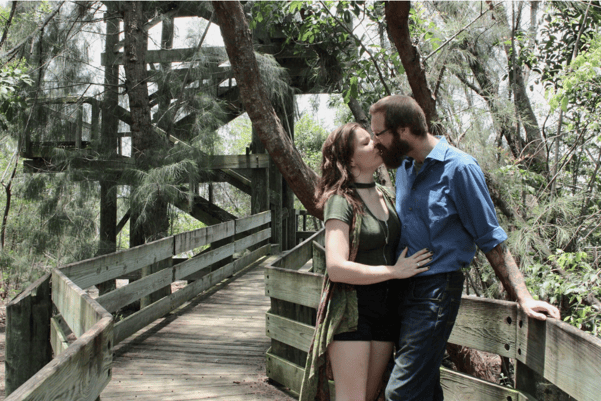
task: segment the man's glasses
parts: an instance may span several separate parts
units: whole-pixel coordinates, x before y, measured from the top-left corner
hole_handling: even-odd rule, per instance
[[[377,133],[375,132],[373,133],[373,137],[378,137],[390,130],[389,128],[386,129],[381,131]]]

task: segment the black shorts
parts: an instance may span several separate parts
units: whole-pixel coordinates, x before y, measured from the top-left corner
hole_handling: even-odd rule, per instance
[[[396,313],[397,308],[390,304],[390,300],[388,296],[388,282],[369,285],[355,285],[357,292],[359,317],[356,331],[341,333],[334,336],[333,341],[373,341],[394,342],[398,341],[398,328],[396,323],[398,320]]]

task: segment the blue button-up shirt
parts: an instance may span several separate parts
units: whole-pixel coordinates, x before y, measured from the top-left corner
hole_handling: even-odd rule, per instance
[[[396,208],[402,225],[401,236],[397,250],[397,256],[408,246],[407,257],[424,248],[430,249],[434,254],[430,269],[420,275],[428,275],[454,271],[469,265],[475,254],[477,246],[485,253],[507,239],[506,233],[499,225],[494,207],[481,168],[473,157],[448,145],[446,139],[442,138],[426,158],[422,167],[417,174],[412,158],[405,159],[396,174]]]

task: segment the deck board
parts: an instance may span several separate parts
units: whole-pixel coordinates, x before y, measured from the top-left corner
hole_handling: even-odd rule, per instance
[[[265,334],[265,314],[269,308],[270,300],[264,294],[263,266],[268,262],[264,261],[209,295],[201,296],[164,318],[160,319],[116,346],[112,372],[112,379],[101,395],[102,401],[117,400],[222,400],[295,400],[281,390],[267,383],[265,372],[265,354],[271,342]]]

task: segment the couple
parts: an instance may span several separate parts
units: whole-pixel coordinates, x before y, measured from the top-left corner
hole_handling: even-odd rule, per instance
[[[548,316],[559,319],[559,310],[548,303],[534,300],[526,288],[524,279],[504,242],[508,237],[499,225],[483,174],[475,159],[429,133],[424,113],[415,100],[407,96],[393,95],[380,100],[370,107],[372,136],[357,123],[349,123],[334,130],[323,145],[322,176],[318,192],[318,204],[324,206],[326,263],[327,271],[318,312],[316,329],[307,360],[300,400],[329,400],[327,367],[331,366],[338,401],[355,400],[374,401],[382,388],[383,375],[395,345],[394,366],[385,390],[386,400],[443,401],[439,370],[448,340],[459,309],[464,277],[462,271],[473,259],[477,246],[482,250],[506,289],[528,316],[543,320]],[[375,184],[373,174],[382,162],[389,168],[396,168],[396,199],[389,189]]]

